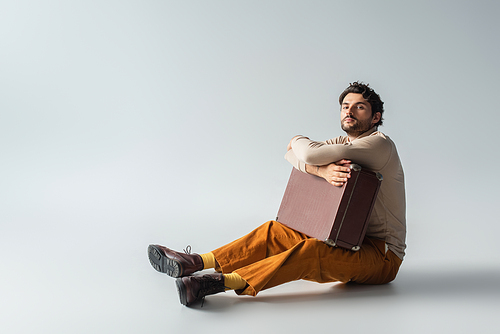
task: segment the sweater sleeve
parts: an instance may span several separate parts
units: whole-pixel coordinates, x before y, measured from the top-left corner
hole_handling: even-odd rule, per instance
[[[306,173],[305,165],[307,165],[304,162],[299,160],[295,155],[293,151],[294,150],[288,150],[285,156],[285,159],[292,164],[292,166],[301,171],[305,173]]]
[[[382,135],[372,135],[341,144],[335,144],[331,141],[327,142],[320,142],[312,141],[305,137],[296,137],[292,142],[292,149],[296,159],[306,164],[321,166],[343,159],[351,160],[352,162],[373,170],[381,170],[385,165],[389,159],[391,154],[391,143]]]

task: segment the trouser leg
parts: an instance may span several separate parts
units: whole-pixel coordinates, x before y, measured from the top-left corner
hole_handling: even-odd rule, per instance
[[[291,248],[299,242],[308,238],[308,237],[301,233],[293,230],[275,221],[269,221],[254,230],[248,234],[232,242],[213,251],[212,252],[217,262],[222,273],[230,273],[237,269],[259,261],[268,257],[278,254]]]
[[[238,293],[255,295],[260,291],[287,282],[300,279],[312,280],[320,283],[340,281],[344,282],[353,281],[361,283],[376,284],[386,283],[393,280],[402,261],[391,252],[385,252],[385,242],[378,240],[366,239],[360,251],[355,252],[335,247],[331,247],[316,239],[310,238],[276,222],[268,222],[255,230],[248,235],[216,250],[214,254],[223,272],[235,272],[245,279],[249,285],[245,290]]]

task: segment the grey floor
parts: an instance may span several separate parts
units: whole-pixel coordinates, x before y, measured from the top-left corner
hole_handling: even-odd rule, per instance
[[[500,304],[500,270],[496,263],[469,264],[465,262],[459,265],[436,261],[431,264],[410,255],[405,262],[396,281],[384,286],[366,286],[346,284],[317,284],[303,281],[293,282],[263,292],[256,297],[240,296],[230,292],[207,297],[203,307],[197,306],[190,308],[180,305],[173,279],[157,272],[151,268],[147,258],[148,233],[136,233],[132,231],[115,231],[115,237],[108,231],[101,229],[106,238],[87,238],[83,232],[79,236],[51,237],[50,231],[31,235],[10,235],[9,241],[2,244],[2,272],[0,326],[2,333],[173,333],[187,330],[212,333],[233,330],[239,333],[276,332],[333,331],[356,333],[498,333]],[[206,245],[193,239],[197,248]],[[171,242],[177,247],[182,240]],[[183,227],[181,233],[188,233]]]

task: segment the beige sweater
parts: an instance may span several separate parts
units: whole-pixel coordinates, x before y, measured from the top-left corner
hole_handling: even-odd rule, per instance
[[[328,164],[342,159],[346,159],[383,175],[383,180],[371,215],[367,232],[368,237],[385,240],[388,249],[394,252],[400,259],[404,258],[406,246],[405,242],[406,234],[406,213],[404,175],[402,166],[394,142],[387,136],[373,128],[352,141],[346,136],[342,136],[322,142],[313,141],[301,136],[295,138],[292,142],[292,148],[284,157],[296,168],[305,173],[305,164],[319,166]]]

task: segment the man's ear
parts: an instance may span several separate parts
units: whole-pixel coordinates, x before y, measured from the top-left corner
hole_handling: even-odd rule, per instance
[[[372,125],[373,125],[379,122],[381,118],[381,113],[379,112],[377,112],[373,115],[372,120]]]

